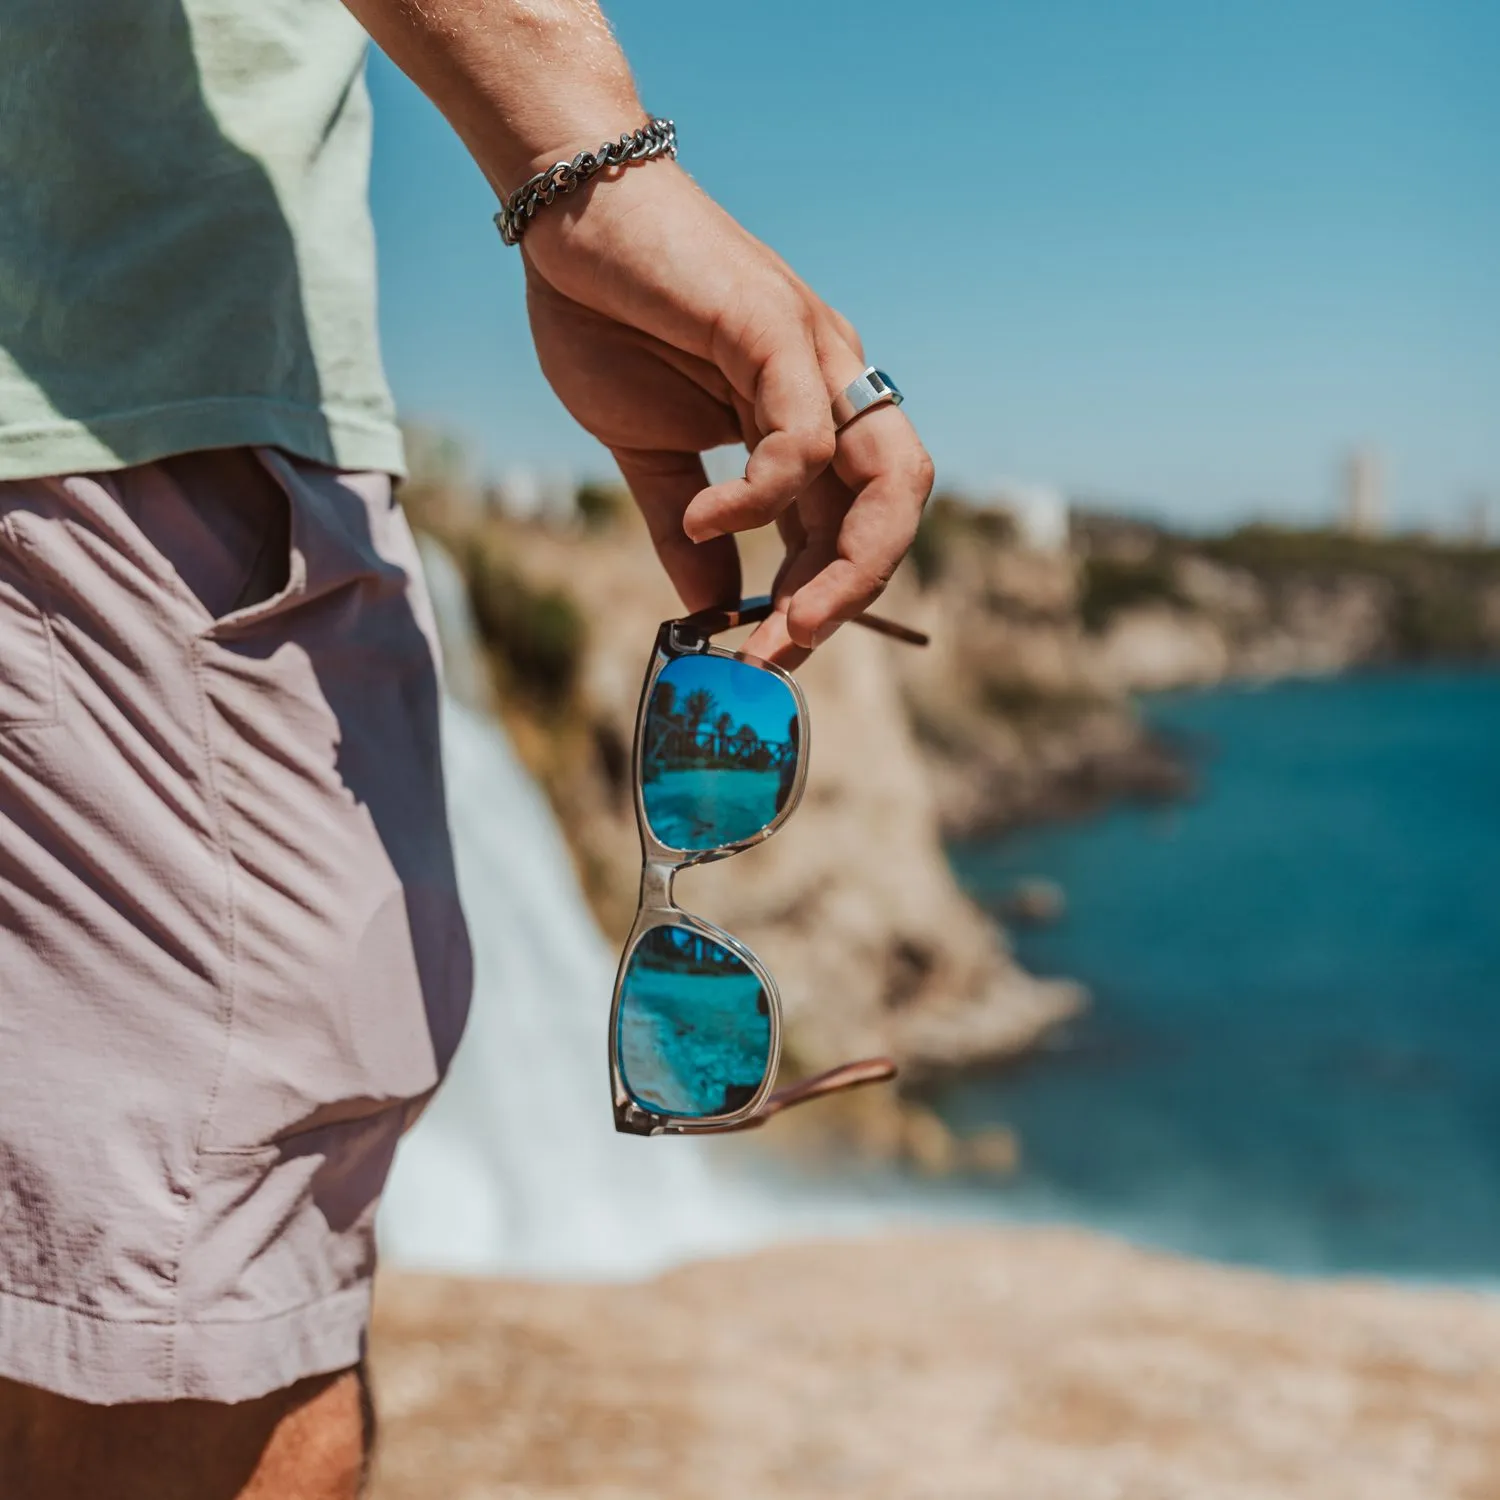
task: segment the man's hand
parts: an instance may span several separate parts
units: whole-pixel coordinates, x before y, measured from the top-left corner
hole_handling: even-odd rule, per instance
[[[775,522],[787,550],[774,587],[777,612],[754,633],[747,650],[789,666],[876,599],[910,545],[932,482],[932,464],[906,417],[890,405],[870,411],[836,436],[830,409],[831,398],[866,367],[855,330],[668,162],[656,162],[626,169],[540,211],[523,240],[532,328],[544,372],[572,415],[611,450],[647,521],[661,561],[689,610],[736,600],[741,588],[735,533]],[[745,477],[708,487],[700,453],[739,440],[751,450]]]
[[[775,522],[787,549],[775,587],[777,611],[747,643],[754,653],[788,666],[875,599],[910,544],[932,481],[931,463],[906,418],[890,404],[870,411],[835,437],[829,403],[867,363],[853,329],[803,285],[788,267],[705,196],[674,162],[659,160],[602,176],[539,211],[522,239],[533,331],[545,373],[574,417],[611,449],[649,524],[659,555],[689,609],[735,601],[741,588],[735,533]],[[377,41],[444,112],[502,196],[548,165],[645,123],[630,72],[595,0],[345,0]],[[751,450],[744,479],[708,487],[699,454],[739,439]]]

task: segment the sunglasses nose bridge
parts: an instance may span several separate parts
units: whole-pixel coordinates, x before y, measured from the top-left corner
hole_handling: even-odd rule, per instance
[[[643,862],[638,907],[641,912],[668,910],[673,909],[673,885],[676,869],[674,865],[648,860]]]

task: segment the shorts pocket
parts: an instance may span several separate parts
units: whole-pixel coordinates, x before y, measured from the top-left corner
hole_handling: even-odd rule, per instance
[[[42,603],[44,587],[31,575],[7,514],[0,516],[0,728],[47,725],[57,722],[58,698],[52,627]]]
[[[189,594],[209,627],[262,605],[286,589],[291,575],[291,516],[288,496],[267,472],[252,449],[240,448],[179,454],[121,476],[121,501],[140,535],[164,565],[173,585]]]
[[[265,1322],[297,1313],[367,1282],[375,1270],[375,1215],[407,1117],[403,1107],[390,1108],[296,1132],[258,1149],[232,1152],[205,1152],[199,1156],[191,1223],[179,1273],[180,1313],[184,1321],[227,1323]]]

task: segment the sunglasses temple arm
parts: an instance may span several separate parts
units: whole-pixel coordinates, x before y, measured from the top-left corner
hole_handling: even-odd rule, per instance
[[[749,1120],[725,1127],[723,1133],[756,1128],[780,1111],[838,1092],[888,1081],[897,1077],[896,1064],[888,1057],[875,1057],[841,1065],[808,1079],[773,1092],[762,1108]]]
[[[773,609],[772,601],[766,596],[744,599],[737,609],[708,609],[677,623],[691,625],[708,637],[741,626],[759,623],[769,617]],[[855,617],[851,622],[890,638],[916,646],[927,646],[931,640],[926,634],[879,615],[868,612]]]
[[[926,634],[883,617],[868,612],[854,618],[850,623],[856,624],[893,639],[915,646],[924,647],[930,644],[930,637]]]

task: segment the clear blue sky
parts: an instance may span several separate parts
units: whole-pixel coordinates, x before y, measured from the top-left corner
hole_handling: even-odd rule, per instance
[[[1331,509],[1339,453],[1362,439],[1384,451],[1398,520],[1445,526],[1480,489],[1500,496],[1500,2],[1486,0],[934,0],[924,5],[771,0],[736,6],[698,0],[605,0],[652,109],[678,120],[685,166],[860,327],[871,355],[901,382],[945,482],[974,489],[999,476],[1041,480],[1204,527],[1260,514],[1319,519]],[[465,432],[484,467],[609,473],[609,457],[574,427],[541,380],[526,334],[518,259],[494,234],[491,194],[439,117],[386,60],[370,69],[378,116],[373,198],[381,249],[382,318],[388,367],[403,410]]]

